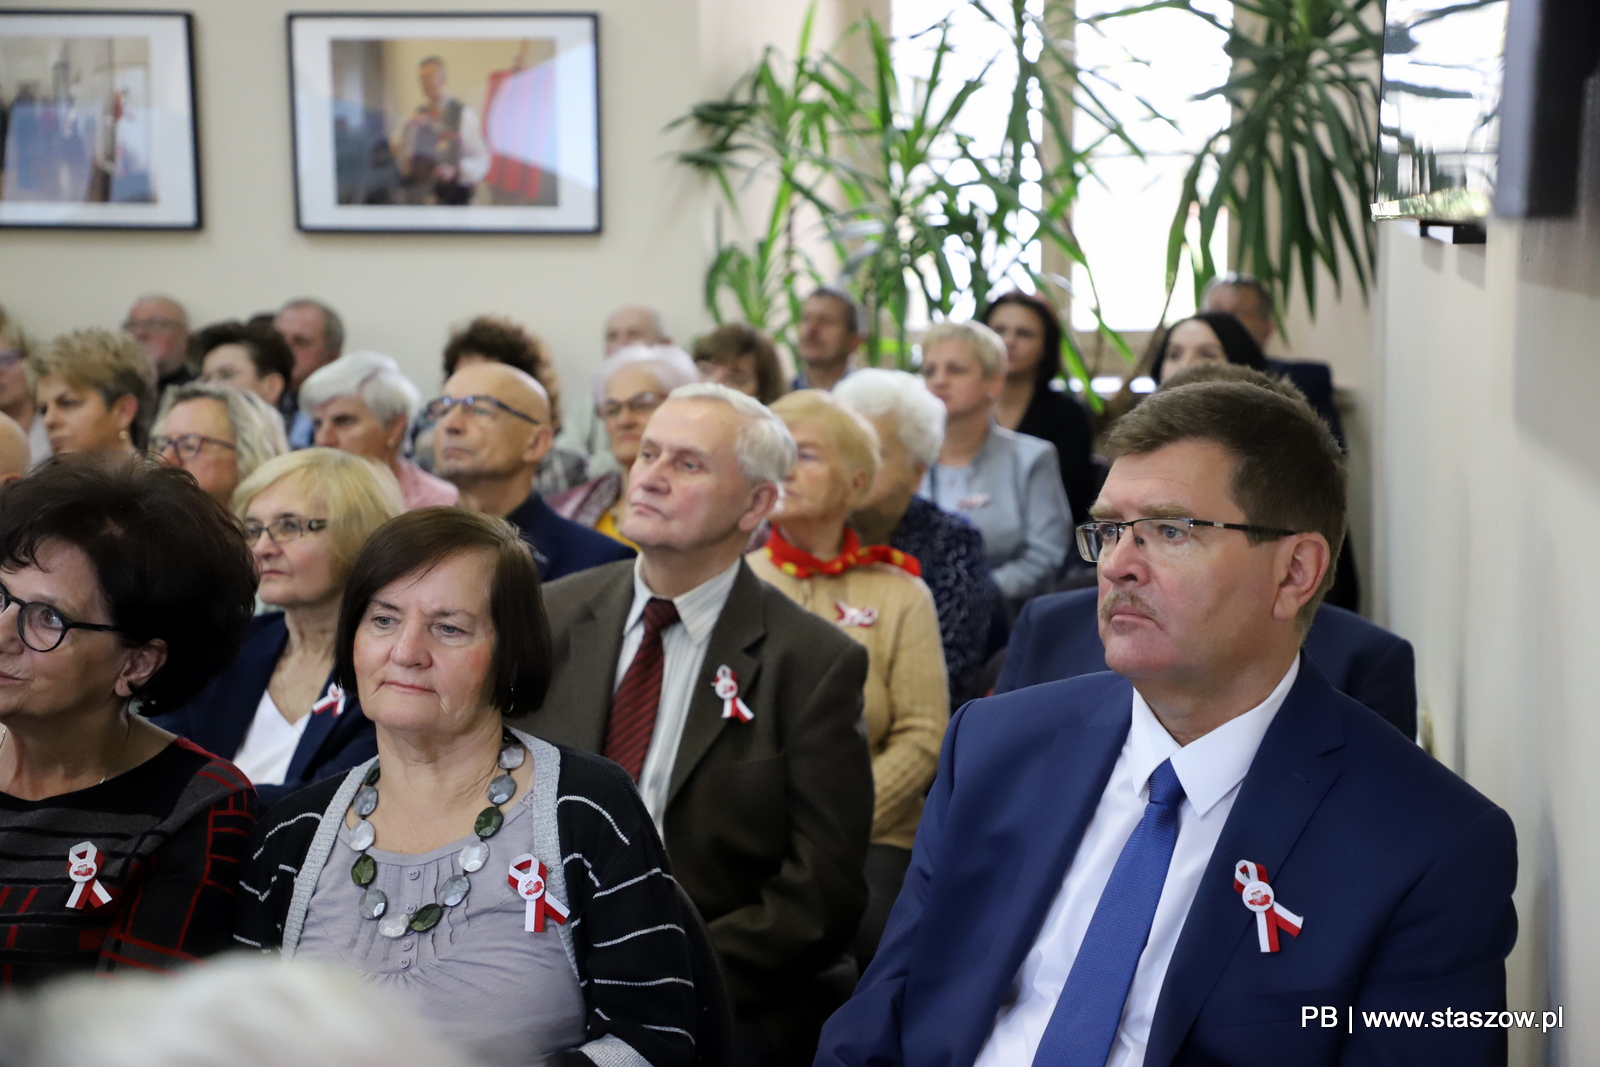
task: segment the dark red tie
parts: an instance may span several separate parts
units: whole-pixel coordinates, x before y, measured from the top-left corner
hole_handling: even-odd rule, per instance
[[[664,657],[662,631],[680,620],[672,600],[652,597],[643,610],[644,629],[640,645],[614,696],[601,754],[620,765],[637,782],[640,777],[651,739],[660,701],[663,677]]]

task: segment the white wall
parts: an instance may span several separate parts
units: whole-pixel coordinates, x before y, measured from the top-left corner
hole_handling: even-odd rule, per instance
[[[427,393],[439,383],[439,355],[451,325],[481,313],[508,314],[535,329],[550,344],[567,383],[569,422],[586,422],[587,373],[600,356],[602,318],[617,303],[640,302],[659,307],[682,342],[710,324],[702,310],[701,279],[710,254],[709,192],[668,157],[687,135],[663,129],[699,99],[722,94],[768,40],[791,47],[805,0],[593,0],[578,7],[600,12],[603,233],[596,236],[307,235],[294,229],[285,20],[286,11],[448,10],[436,0],[193,0],[181,5],[195,14],[205,229],[190,233],[0,231],[0,303],[36,337],[89,325],[116,326],[138,293],[168,291],[187,304],[194,324],[270,309],[295,296],[316,295],[338,308],[347,321],[350,348],[373,348],[393,354]],[[524,0],[475,0],[469,10],[538,10]],[[102,7],[148,8],[139,0],[108,0]],[[835,27],[847,5],[840,0],[826,6]]]
[[[1600,1063],[1600,968],[1600,911],[1592,906],[1600,884],[1600,641],[1600,349],[1600,119],[1589,123],[1584,213],[1572,221],[1491,224],[1487,246],[1451,247],[1405,235],[1395,223],[1384,226],[1375,379],[1382,403],[1375,417],[1379,614],[1417,646],[1420,696],[1435,725],[1437,755],[1511,813],[1519,834],[1521,935],[1511,966],[1510,1003],[1523,1009],[1565,1006],[1566,1030],[1546,1036],[1514,1031],[1512,1063],[1583,1066]]]

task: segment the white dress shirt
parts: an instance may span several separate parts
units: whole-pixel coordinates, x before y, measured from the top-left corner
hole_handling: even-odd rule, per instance
[[[290,764],[310,719],[310,714],[303,715],[292,724],[288,723],[268,691],[264,691],[244,740],[232,761],[254,785],[283,785]]]
[[[1130,732],[1066,876],[974,1067],[1015,1067],[1032,1062],[1114,865],[1143,814],[1148,798],[1148,778],[1162,762],[1169,760],[1185,792],[1178,837],[1146,945],[1140,958],[1106,1067],[1142,1067],[1153,1017],[1170,960],[1196,892],[1259,744],[1298,676],[1299,656],[1263,703],[1181,748],[1164,728],[1138,691],[1134,691]]]
[[[661,831],[672,774],[692,694],[692,688],[700,672],[709,639],[733,586],[742,560],[736,560],[731,566],[688,592],[671,599],[677,609],[680,621],[662,631],[664,661],[661,693],[655,723],[639,782],[639,792],[657,828]],[[646,585],[641,573],[641,560],[636,560],[634,571],[634,599],[626,619],[613,688],[614,694],[642,643],[644,628],[642,616],[647,602],[657,595]]]

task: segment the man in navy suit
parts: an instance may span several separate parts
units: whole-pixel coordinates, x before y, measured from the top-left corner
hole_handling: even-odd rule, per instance
[[[1335,688],[1373,710],[1408,737],[1415,738],[1417,703],[1413,647],[1409,642],[1344,609],[1324,603],[1319,606],[1301,649],[1305,656]],[[1079,589],[1035,598],[1024,607],[1014,626],[994,692],[998,694],[1038,684],[1108,670],[1099,628],[1098,593],[1096,589]]]
[[[1515,832],[1506,814],[1361,705],[1332,688],[1301,647],[1346,529],[1343,454],[1304,401],[1245,382],[1204,382],[1160,391],[1122,419],[1108,438],[1113,467],[1078,541],[1099,568],[1100,634],[1111,671],[1022,689],[965,705],[951,721],[904,885],[874,962],[824,1031],[816,1064],[1083,1067],[1308,1067],[1389,1064],[1504,1065],[1505,1030],[1464,1025],[1470,1015],[1504,1008],[1504,961],[1515,940]],[[1419,1025],[1386,1026],[1388,1011],[1420,1012]]]
[[[495,361],[462,362],[444,385],[442,396],[430,402],[425,413],[434,423],[435,473],[459,487],[462,506],[504,517],[520,530],[533,549],[542,581],[552,581],[596,566],[634,557],[635,552],[624,544],[557,514],[533,487],[539,464],[554,443],[548,396],[538,381],[524,371]]]

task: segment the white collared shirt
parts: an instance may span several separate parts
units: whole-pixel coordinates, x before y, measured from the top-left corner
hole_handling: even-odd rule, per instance
[[[1299,656],[1263,703],[1181,748],[1164,728],[1138,691],[1134,691],[1131,728],[1102,796],[1059,891],[974,1066],[1009,1067],[1032,1062],[1115,863],[1145,811],[1149,776],[1168,759],[1185,791],[1178,837],[1146,946],[1140,958],[1106,1067],[1142,1067],[1154,1013],[1170,960],[1196,892],[1259,744],[1298,676]]]
[[[663,829],[663,820],[673,771],[696,678],[700,673],[709,639],[733,586],[742,560],[736,560],[729,568],[672,600],[679,613],[679,622],[662,631],[664,662],[661,694],[651,740],[638,783],[641,796],[659,831]],[[613,688],[614,694],[642,643],[644,628],[642,616],[646,603],[656,595],[643,580],[640,559],[636,559],[634,570],[634,599],[626,619]]]

